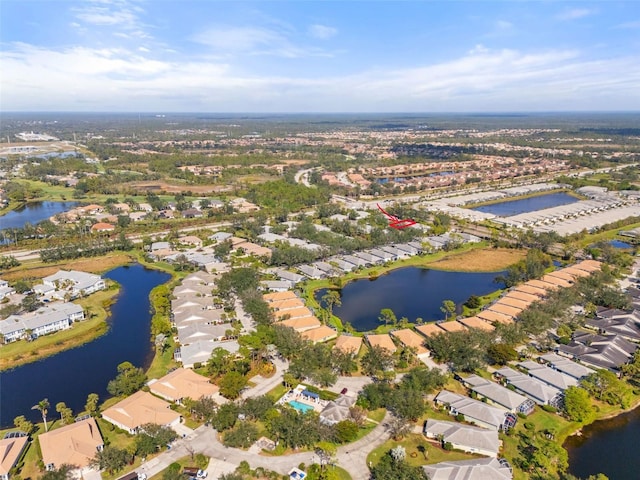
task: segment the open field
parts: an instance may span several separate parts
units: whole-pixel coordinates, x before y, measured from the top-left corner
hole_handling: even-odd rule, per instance
[[[143,192],[147,191],[157,193],[161,191],[172,193],[179,193],[183,191],[190,191],[194,193],[202,194],[207,193],[227,191],[228,187],[224,185],[218,185],[214,184],[206,185],[190,185],[174,183],[170,183],[166,181],[158,180],[160,181],[149,181],[133,182],[125,184],[123,186]]]
[[[53,274],[62,269],[70,269],[93,273],[101,274],[119,266],[125,265],[132,262],[132,258],[124,252],[113,252],[106,256],[81,259],[75,260],[71,262],[67,261],[57,263],[45,264],[39,262],[36,264],[26,264],[16,268],[3,272],[2,276],[5,280],[12,281],[29,278],[42,278]]]
[[[526,257],[526,251],[513,249],[499,248],[485,248],[451,255],[427,264],[431,268],[445,270],[471,272],[492,272],[502,270],[518,262]]]

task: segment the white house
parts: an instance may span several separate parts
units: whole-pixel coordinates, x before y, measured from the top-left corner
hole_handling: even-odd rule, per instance
[[[68,329],[74,321],[84,319],[84,312],[81,306],[71,303],[54,303],[49,305],[42,307],[36,311],[20,315],[12,315],[0,322],[0,331],[6,343],[12,342],[20,339],[24,337],[29,333],[31,338],[34,338],[61,330]]]
[[[55,288],[55,292],[51,295],[55,298],[63,299],[67,293],[71,298],[75,298],[79,296],[88,295],[106,288],[106,284],[104,280],[101,276],[84,272],[71,270],[69,271],[61,270],[56,273],[47,277],[43,278],[43,285]]]

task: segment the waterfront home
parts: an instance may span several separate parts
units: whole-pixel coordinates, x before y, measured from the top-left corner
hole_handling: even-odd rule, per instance
[[[561,406],[562,396],[562,392],[558,388],[552,387],[545,383],[535,378],[530,377],[509,367],[504,367],[494,372],[494,376],[504,380],[508,385],[512,385],[516,390],[540,405],[550,405],[556,407]]]
[[[437,324],[439,328],[447,332],[456,332],[465,331],[466,329],[464,325],[459,322],[455,320],[452,321],[440,322]]]
[[[326,273],[319,269],[313,266],[309,265],[303,265],[298,266],[297,268],[302,274],[311,279],[320,279],[325,277]]]
[[[321,271],[326,275],[324,276],[335,276],[341,274],[333,266],[328,263],[319,261],[320,262],[314,262],[314,263],[310,265]]]
[[[369,343],[370,347],[379,347],[384,349],[393,354],[397,349],[391,337],[387,334],[369,334],[365,336],[366,341]]]
[[[595,371],[580,364],[554,353],[548,353],[539,357],[540,360],[548,364],[553,369],[579,380],[586,376],[587,376]]]
[[[501,446],[501,442],[498,437],[498,432],[495,430],[490,430],[447,421],[428,419],[424,427],[424,434],[427,438],[440,440],[444,443],[450,443],[454,449],[461,450],[465,452],[493,457],[497,456]]]
[[[356,266],[357,267],[366,267],[371,265],[371,263],[361,258],[356,257],[353,255],[347,255],[349,254],[341,256],[343,260]]]
[[[491,457],[485,458],[456,461],[447,461],[422,467],[427,476],[431,480],[512,480],[513,476],[512,468],[506,461]]]
[[[428,324],[420,325],[415,327],[416,331],[428,338],[434,335],[443,334],[445,331],[436,324],[434,323],[426,323]]]
[[[305,317],[312,316],[312,312],[305,306],[300,307],[283,310],[278,310],[273,314],[277,320],[290,319],[300,318]]]
[[[348,273],[352,271],[357,267],[353,264],[344,260],[340,257],[331,257],[330,262],[336,266],[336,268],[344,272],[344,273]]]
[[[4,320],[0,321],[0,332],[3,336],[5,343],[16,341],[27,336],[31,339],[58,331],[68,329],[74,321],[78,321],[84,319],[84,312],[81,306],[71,303],[52,303],[44,306],[33,312],[30,312],[19,315],[11,315]]]
[[[311,329],[301,332],[302,338],[311,342],[316,343],[328,341],[333,339],[337,337],[337,331],[325,325],[321,325],[316,328]]]
[[[222,323],[223,310],[203,309],[197,306],[195,307],[181,308],[173,313],[171,319],[175,326],[185,326],[189,324],[200,323],[204,324],[207,323]]]
[[[495,312],[512,317],[513,318],[517,317],[522,311],[522,309],[502,304],[502,303],[497,302],[489,306],[487,310]]]
[[[363,252],[355,252],[354,251],[353,256],[360,259],[364,261],[369,265],[374,265],[378,264],[382,262],[380,258],[369,253]]]
[[[89,295],[93,293],[106,288],[106,284],[104,280],[101,276],[79,271],[67,270],[60,270],[54,274],[43,278],[43,285],[55,288],[55,291],[52,296],[59,299],[64,299],[66,294],[73,298],[85,295]]]
[[[527,293],[523,291],[515,290],[515,289],[508,292],[503,298],[504,299],[508,298],[513,299],[520,300],[527,303],[529,305],[540,300],[540,297],[534,294]]]
[[[501,408],[492,406],[484,402],[472,399],[468,397],[452,392],[443,389],[434,399],[435,404],[446,407],[450,415],[463,415],[465,421],[487,429],[500,431],[504,428],[514,427],[516,419],[514,415]]]
[[[350,353],[354,356],[357,356],[360,350],[362,343],[362,337],[357,337],[343,334],[337,338],[336,342],[333,348],[341,351],[346,353]]]
[[[164,241],[158,241],[160,242],[155,242],[151,243],[150,247],[150,251],[152,252],[156,252],[160,250],[171,250],[172,247],[170,242]]]
[[[303,275],[301,275],[282,269],[274,269],[273,273],[281,280],[289,282],[294,285],[306,279]]]
[[[147,392],[139,391],[122,400],[111,407],[106,409],[102,414],[103,419],[122,429],[131,434],[139,433],[141,427],[147,423],[151,423],[163,426],[173,427],[179,424],[181,420],[181,415],[170,408],[170,404],[163,400]]]
[[[475,328],[480,330],[491,331],[495,330],[494,326],[486,321],[483,320],[476,316],[468,317],[458,319],[459,324],[460,323],[469,329]]]
[[[578,382],[574,377],[570,376],[534,361],[529,360],[527,361],[519,362],[517,365],[527,370],[527,373],[532,377],[537,379],[550,386],[558,389],[564,391],[571,386],[577,386]]]
[[[518,299],[511,296],[506,295],[499,299],[498,304],[500,304],[520,309],[520,310],[524,310],[528,308],[532,302],[530,301]]]
[[[226,337],[226,332],[231,328],[229,324],[211,324],[198,322],[185,325],[177,325],[177,335],[179,343],[183,345],[187,345],[195,342],[204,340],[221,341]]]
[[[71,465],[84,471],[88,470],[91,462],[97,452],[103,449],[104,442],[94,418],[90,418],[38,435],[43,464],[47,470],[55,470],[65,464]]]
[[[22,454],[28,444],[29,438],[27,434],[22,432],[12,432],[6,435],[0,442],[0,480],[9,480],[11,477],[10,472],[16,465],[22,456]]]
[[[213,287],[215,284],[216,279],[216,275],[208,273],[202,271],[198,271],[190,274],[182,280],[182,285],[186,286],[187,285],[191,286],[195,285],[199,285]],[[211,294],[211,287],[209,290]]]
[[[351,419],[351,409],[355,404],[357,397],[349,395],[341,395],[334,400],[329,402],[320,413],[319,418],[320,422],[326,425],[335,425],[340,422]]]
[[[225,341],[199,340],[187,345],[183,345],[176,349],[174,353],[174,358],[177,362],[181,362],[184,368],[195,368],[196,364],[205,365],[209,360],[214,349],[219,347],[233,354],[237,353],[240,347],[237,341]]]
[[[151,393],[161,397],[168,401],[180,404],[186,398],[190,398],[193,400],[198,400],[205,397],[209,398],[214,396],[219,390],[218,386],[211,383],[208,378],[198,374],[189,369],[177,368],[160,379],[150,381],[148,385]]]
[[[457,377],[457,379],[475,393],[480,399],[486,399],[488,403],[500,406],[513,413],[522,413],[526,415],[532,413],[535,407],[534,402],[524,396],[493,382],[474,374],[465,378]]]
[[[182,285],[176,287],[173,291],[173,296],[178,298],[179,297],[212,297],[212,286],[198,283],[190,282],[184,283],[183,281]]]
[[[537,297],[535,301],[539,300],[547,296],[547,290],[543,288],[538,287],[525,283],[526,284],[519,285],[513,288],[510,293],[514,293],[518,292],[530,295]]]
[[[429,350],[424,347],[424,338],[419,335],[410,329],[401,329],[390,332],[390,335],[398,340],[402,344],[407,347],[415,349],[416,354],[418,358],[429,357],[430,355]]]
[[[420,253],[421,249],[415,246],[408,243],[403,243],[405,244],[395,244],[394,246],[395,248],[409,256],[414,256]]]
[[[319,327],[321,323],[315,316],[311,315],[307,316],[287,319],[276,322],[276,325],[284,326],[292,328],[300,333]]]
[[[495,323],[508,324],[513,323],[513,318],[509,315],[508,315],[491,310],[484,310],[479,312],[476,316],[482,320],[486,321],[490,323]]]
[[[382,262],[392,261],[395,257],[390,253],[378,248],[373,248],[368,250],[368,253],[374,256],[379,258]]]

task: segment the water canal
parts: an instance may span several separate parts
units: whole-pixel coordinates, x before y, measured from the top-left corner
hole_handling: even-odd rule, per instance
[[[610,480],[634,480],[640,478],[640,455],[638,455],[638,443],[640,443],[640,408],[631,411],[615,417],[598,421],[582,429],[582,434],[569,437],[563,446],[569,451],[569,472],[577,477],[584,478],[603,472]]]
[[[554,207],[574,203],[580,200],[574,196],[561,192],[548,194],[540,195],[514,200],[508,200],[472,208],[472,210],[493,214],[502,217],[506,217]]]
[[[65,212],[78,205],[78,202],[59,202],[45,201],[43,202],[31,202],[22,207],[12,211],[0,217],[0,230],[11,228],[22,228],[28,223],[34,225],[59,213]]]
[[[110,329],[106,334],[87,344],[60,353],[37,362],[24,365],[0,374],[0,427],[12,426],[14,417],[24,415],[32,421],[39,421],[38,411],[32,411],[31,407],[44,398],[48,399],[51,405],[50,416],[55,415],[55,404],[62,401],[76,413],[83,411],[88,393],[97,393],[102,401],[109,396],[106,389],[107,383],[116,376],[117,365],[124,361],[128,361],[139,367],[148,368],[153,357],[153,350],[150,338],[150,324],[151,320],[149,294],[154,287],[167,281],[171,277],[166,273],[148,269],[138,264],[116,268],[104,276],[121,284],[121,289],[115,303],[111,306]]]
[[[502,283],[496,282],[496,278],[505,272],[492,272],[476,273],[444,271],[415,267],[409,267],[394,270],[374,280],[363,279],[350,282],[340,291],[342,306],[333,308],[333,312],[344,322],[349,322],[356,331],[370,331],[381,325],[378,319],[381,309],[391,308],[398,319],[405,317],[414,323],[417,317],[427,321],[443,320],[445,315],[439,310],[444,300],[453,300],[457,305],[461,305],[472,295],[482,296],[505,287]],[[327,290],[322,288],[315,293],[316,299],[320,300]]]

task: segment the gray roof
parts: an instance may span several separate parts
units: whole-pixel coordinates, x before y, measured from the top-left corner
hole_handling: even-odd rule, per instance
[[[288,290],[293,288],[293,282],[280,280],[266,280],[259,283],[264,288],[268,290]]]
[[[378,248],[374,248],[367,251],[372,255],[376,256],[384,260],[389,260],[393,258],[393,255],[390,253]]]
[[[632,313],[626,313],[608,318],[598,318],[588,319],[586,322],[586,326],[596,329],[607,334],[618,334],[635,341],[640,340],[640,319],[635,311]]]
[[[526,369],[531,377],[538,379],[543,382],[562,391],[566,390],[569,386],[577,386],[578,382],[575,378],[560,372],[549,367],[530,360],[529,361],[521,362],[518,365]]]
[[[226,240],[232,237],[232,234],[227,232],[217,232],[208,237],[208,238],[217,242],[221,242]]]
[[[356,257],[352,255],[343,255],[342,258],[343,260],[356,266],[366,266],[369,262],[360,258]]]
[[[62,302],[48,304],[33,312],[26,313],[21,315],[11,315],[4,320],[0,321],[0,332],[4,335],[9,335],[15,332],[27,330],[35,330],[42,327],[62,321],[68,321],[71,316],[75,316],[83,313],[83,308],[79,305],[68,302]]]
[[[297,283],[305,280],[305,277],[296,273],[292,272],[282,269],[275,269],[274,274],[278,276],[282,280],[288,281],[290,282]]]
[[[513,477],[511,468],[506,462],[497,460],[496,458],[490,457],[486,458],[458,461],[448,461],[430,465],[423,466],[424,471],[430,480],[511,480]]]
[[[355,404],[356,398],[349,396],[342,395],[334,401],[329,402],[325,407],[320,414],[321,421],[333,425],[338,423],[351,417],[350,408]]]
[[[508,383],[514,386],[515,388],[534,401],[542,405],[547,404],[552,404],[557,400],[561,393],[559,389],[548,385],[537,379],[516,371],[508,367],[504,367],[494,373],[504,376],[507,379]]]
[[[638,346],[618,335],[605,336],[597,335],[592,335],[585,332],[577,332],[574,336],[574,341],[567,345],[558,345],[557,350],[580,360],[581,362],[601,368],[615,370],[630,360]]]
[[[338,268],[346,272],[348,272],[356,268],[356,266],[355,265],[340,258],[335,257],[329,260],[335,264]]]
[[[67,281],[73,282],[73,288],[80,290],[86,289],[95,285],[98,281],[103,280],[101,276],[84,272],[69,270],[71,271],[60,270],[54,274],[43,278],[43,283],[53,285],[57,282],[61,283]]]
[[[226,342],[216,342],[209,340],[202,341],[198,341],[188,345],[179,347],[179,351],[180,361],[186,365],[192,365],[196,363],[206,363],[209,359],[213,350],[216,348],[220,347],[232,353],[236,353],[239,349],[239,345],[236,341]]]
[[[485,424],[493,426],[497,430],[501,428],[505,420],[506,410],[488,405],[488,404],[456,393],[443,390],[436,396],[435,401],[438,403],[447,404],[454,414],[462,414],[466,417],[467,421],[471,421],[476,420]]]
[[[463,380],[470,385],[472,390],[481,395],[487,398],[493,402],[510,410],[515,410],[521,405],[527,401],[526,397],[495,383],[485,379],[476,375],[469,376]]]
[[[233,328],[228,324],[205,324],[196,323],[183,326],[178,326],[177,330],[179,342],[183,345],[185,345],[204,340],[218,340],[219,337],[224,337],[227,330]]]
[[[325,272],[311,265],[304,265],[304,264],[297,267],[300,272],[310,278],[322,278],[326,276]]]
[[[320,261],[310,264],[314,267],[328,275],[334,275],[337,273],[336,268],[331,265],[328,263]]]
[[[554,353],[550,353],[540,356],[541,359],[549,364],[553,368],[558,371],[566,374],[576,379],[580,379],[594,372],[594,371],[565,357],[563,357]]]
[[[428,419],[424,428],[425,434],[430,434],[435,436],[442,435],[444,442],[448,442],[465,447],[476,450],[493,453],[496,456],[500,448],[500,442],[497,431],[474,427],[458,423]]]

